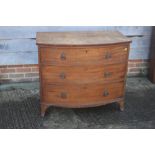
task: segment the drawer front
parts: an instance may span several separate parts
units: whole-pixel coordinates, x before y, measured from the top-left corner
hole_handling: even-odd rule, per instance
[[[47,83],[61,82],[64,83],[82,83],[101,82],[108,82],[122,80],[124,79],[126,72],[125,74],[126,68],[126,63],[121,63],[123,64],[111,65],[105,65],[107,66],[101,65],[97,65],[81,66],[72,66],[74,67],[66,66],[62,66],[64,67],[58,66],[42,66],[41,72],[42,76],[42,80]]]
[[[96,49],[89,49],[89,52],[87,49],[71,48],[42,48],[41,51],[41,63],[44,64],[58,65],[62,66],[71,65],[80,65],[90,63],[92,63],[97,60],[96,59],[100,57],[101,53]]]
[[[101,48],[98,50],[102,53],[103,53],[102,59],[104,64],[114,64],[123,62],[127,62],[128,58],[128,47],[126,46],[111,46],[109,47],[105,50]]]
[[[74,65],[93,64],[100,64],[98,63],[105,64],[113,64],[119,62],[123,62],[127,60],[128,54],[128,50],[127,46],[109,46],[107,47],[101,47],[93,48],[95,47],[89,48],[60,48],[48,47],[40,48],[41,63],[45,65],[47,64],[52,65],[58,65],[63,66],[70,65]]]
[[[60,85],[56,84],[44,85],[42,95],[43,93],[43,102],[51,104],[61,106],[61,105],[66,106],[71,106],[76,107],[86,105],[92,105],[96,103],[101,103],[106,101],[106,102],[119,98],[123,97],[124,85],[123,81],[118,83],[109,84],[97,84],[73,85]]]

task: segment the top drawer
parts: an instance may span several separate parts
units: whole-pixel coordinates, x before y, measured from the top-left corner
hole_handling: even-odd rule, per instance
[[[128,56],[128,46],[124,45],[125,46],[116,45],[118,46],[96,47],[98,48],[93,47],[83,48],[70,48],[50,47],[41,47],[40,50],[40,61],[42,64],[49,65],[58,65],[62,66],[71,65],[75,65],[94,64],[100,64],[98,63],[105,64],[113,64],[117,63],[124,62],[127,60]]]

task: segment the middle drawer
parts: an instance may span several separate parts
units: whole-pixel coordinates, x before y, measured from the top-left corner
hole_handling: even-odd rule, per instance
[[[73,67],[67,66],[53,66],[43,65],[41,71],[42,76],[42,80],[47,83],[59,82],[80,83],[99,82],[107,82],[123,80],[125,75],[126,67],[126,63],[121,63],[123,64],[109,65],[106,66],[102,65],[98,65],[80,66],[71,66]]]

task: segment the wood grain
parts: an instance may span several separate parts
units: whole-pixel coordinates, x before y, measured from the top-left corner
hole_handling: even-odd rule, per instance
[[[94,65],[76,66],[53,66],[41,66],[42,74],[43,79],[42,77],[43,82],[48,83],[80,83],[78,84],[85,83],[89,83],[96,82],[107,83],[113,81],[118,81],[123,80],[125,76],[125,72],[124,71],[126,68],[126,63],[121,63],[117,65]]]
[[[37,35],[37,41],[36,39],[37,44],[52,45],[57,45],[61,46],[61,45],[65,46],[66,45],[70,46],[79,45],[95,45],[110,44],[121,43],[126,42],[124,43],[131,42],[131,39],[128,38],[123,35],[119,32],[115,31],[96,31],[98,32],[92,31],[94,32],[38,32]]]
[[[78,107],[82,106],[84,104],[88,105],[89,104],[94,104],[104,102],[106,101],[107,102],[110,100],[123,97],[123,91],[124,83],[122,82],[118,83],[108,84],[99,84],[95,83],[89,84],[81,84],[76,85],[62,84],[57,84],[55,83],[47,85],[44,85],[43,92],[43,102],[47,103],[51,103],[57,105],[61,104],[60,105],[64,104],[64,106],[69,106],[69,105],[73,107],[73,106]],[[109,94],[104,94],[107,92]]]
[[[44,65],[51,65],[66,66],[75,65],[94,64],[100,63],[103,64],[110,64],[123,62],[124,61],[125,63],[128,55],[128,47],[127,45],[121,46],[115,45],[117,46],[105,47],[104,46],[93,48],[90,47],[86,48],[61,48],[49,46],[50,47],[44,47],[40,48],[41,52],[41,63]],[[61,57],[62,53],[65,57],[65,60],[62,60]]]

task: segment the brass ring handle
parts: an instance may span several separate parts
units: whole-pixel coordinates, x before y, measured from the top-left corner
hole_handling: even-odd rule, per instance
[[[103,93],[104,98],[105,97],[109,95],[108,89],[107,91],[106,89]]]
[[[109,77],[113,74],[110,72],[105,72],[104,75],[105,78]]]
[[[65,79],[66,77],[65,73],[61,72],[63,73],[60,73],[59,77],[62,79]]]
[[[66,56],[64,52],[62,52],[60,56],[61,60],[66,60]]]
[[[66,92],[62,92],[61,91],[60,96],[62,99],[66,99],[67,97],[67,93]]]
[[[109,59],[112,58],[112,54],[108,52],[107,52],[105,56],[105,59]]]

